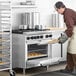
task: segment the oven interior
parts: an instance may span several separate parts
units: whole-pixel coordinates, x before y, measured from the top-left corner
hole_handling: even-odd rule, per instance
[[[48,45],[47,44],[45,45],[39,45],[35,44],[31,44],[29,45],[28,46],[28,59],[34,59],[46,57],[48,56]]]

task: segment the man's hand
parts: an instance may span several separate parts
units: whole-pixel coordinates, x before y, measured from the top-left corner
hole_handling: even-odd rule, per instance
[[[61,37],[58,38],[60,44],[61,43],[65,43],[68,39],[68,35],[67,37],[66,33],[63,33]]]

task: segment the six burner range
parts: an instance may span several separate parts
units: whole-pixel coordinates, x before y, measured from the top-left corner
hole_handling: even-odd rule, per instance
[[[28,29],[24,30],[14,30],[13,33],[12,38],[13,36],[12,40],[13,38],[12,43],[13,41],[12,45],[13,43],[13,68],[17,68],[15,67],[19,68],[23,68],[23,72],[25,72],[25,69],[34,67],[43,66],[47,66],[59,61],[60,57],[56,58],[51,58],[52,56],[52,54],[51,51],[52,53],[51,49],[52,51],[51,45],[47,43],[49,41],[47,40],[52,40],[52,33],[51,31],[46,29],[42,30],[31,29]]]

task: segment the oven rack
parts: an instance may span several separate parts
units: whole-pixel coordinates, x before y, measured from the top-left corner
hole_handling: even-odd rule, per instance
[[[32,55],[34,56],[28,56],[28,59],[37,58],[43,57],[47,56],[47,54],[43,54],[41,55],[34,55],[36,56]]]
[[[11,1],[9,0],[10,1],[5,1],[1,0],[0,3],[0,71],[7,70],[9,70],[10,74],[10,76],[15,76],[15,75],[12,69],[12,29],[11,18],[12,20],[11,15]]]
[[[36,51],[43,51],[44,50],[45,51],[47,49],[36,49],[38,50],[32,49],[34,50],[28,50],[29,52]]]

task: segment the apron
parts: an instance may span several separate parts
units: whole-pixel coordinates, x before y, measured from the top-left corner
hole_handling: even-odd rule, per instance
[[[71,38],[70,38],[68,43],[67,52],[71,54],[76,54],[76,25],[73,30],[73,34]]]

